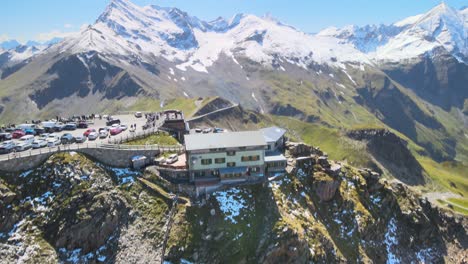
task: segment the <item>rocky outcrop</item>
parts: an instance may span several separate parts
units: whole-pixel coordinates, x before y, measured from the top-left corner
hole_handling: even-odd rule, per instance
[[[313,176],[313,184],[316,195],[319,197],[320,202],[327,202],[331,201],[334,197],[338,188],[339,188],[341,182],[339,180],[332,177],[322,172],[315,172]]]
[[[323,152],[318,148],[310,146],[304,143],[292,142],[287,142],[286,144],[286,148],[290,155],[294,157],[300,157],[314,155],[322,156]]]
[[[403,140],[393,133],[385,129],[365,129],[361,130],[356,130],[350,131],[346,134],[353,139],[366,142],[368,150],[376,159],[382,165],[394,176],[406,184],[415,185],[425,184],[425,181],[423,175],[423,169],[419,163],[407,147],[407,142]]]

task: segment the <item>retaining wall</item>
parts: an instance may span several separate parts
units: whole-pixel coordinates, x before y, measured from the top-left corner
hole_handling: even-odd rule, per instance
[[[95,148],[82,148],[80,149],[73,149],[65,152],[73,151],[79,153],[84,154],[97,161],[109,166],[123,168],[132,166],[131,158],[138,155],[142,155],[151,159],[160,154],[161,151],[157,149],[147,150],[137,150],[117,149]],[[5,160],[0,161],[0,171],[5,172],[20,172],[36,168],[44,163],[49,157],[58,152],[47,152],[49,153],[38,154]]]

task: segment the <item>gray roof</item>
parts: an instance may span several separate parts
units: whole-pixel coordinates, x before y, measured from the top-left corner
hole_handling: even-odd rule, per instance
[[[272,162],[283,161],[287,161],[286,157],[282,154],[277,152],[266,156],[265,157],[265,162]]]
[[[281,137],[283,137],[286,132],[286,130],[282,128],[276,127],[271,127],[267,128],[261,129],[265,138],[266,142],[274,142],[278,141]]]
[[[267,145],[264,137],[262,131],[245,131],[241,132],[212,133],[206,134],[195,134],[185,135],[185,143],[187,151],[198,150],[204,150],[218,148],[231,148],[242,147],[263,146]]]

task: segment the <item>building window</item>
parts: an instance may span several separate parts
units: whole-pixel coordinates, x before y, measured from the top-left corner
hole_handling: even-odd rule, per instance
[[[227,156],[235,156],[236,154],[236,152],[234,151],[227,151]]]
[[[235,167],[236,165],[236,163],[234,162],[228,162],[227,165],[227,167]]]
[[[202,159],[201,162],[202,165],[208,165],[212,164],[212,159]]]
[[[258,155],[254,156],[242,156],[241,161],[244,162],[252,161],[256,161],[260,160],[260,156]]]
[[[226,159],[224,158],[216,158],[215,161],[216,164],[224,164],[226,161]]]
[[[250,167],[250,172],[256,173],[260,172],[260,167],[252,167],[251,169]]]

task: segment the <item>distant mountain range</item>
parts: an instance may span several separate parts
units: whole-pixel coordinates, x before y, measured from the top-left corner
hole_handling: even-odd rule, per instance
[[[417,15],[389,25],[350,26],[342,28],[328,28],[316,34],[307,34],[272,18],[238,14],[230,19],[220,18],[210,22],[203,21],[178,9],[155,6],[140,7],[127,0],[113,0],[93,24],[74,35],[46,48],[18,46],[0,54],[0,118],[5,121],[13,121],[19,118],[43,117],[49,115],[134,109],[156,105],[175,98],[218,95],[260,112],[289,116],[310,122],[318,122],[331,126],[348,128],[358,125],[371,124],[393,128],[424,147],[436,158],[442,160],[468,156],[466,130],[468,107],[468,8],[456,10],[443,3],[424,14]],[[433,141],[442,142],[433,147]]]

